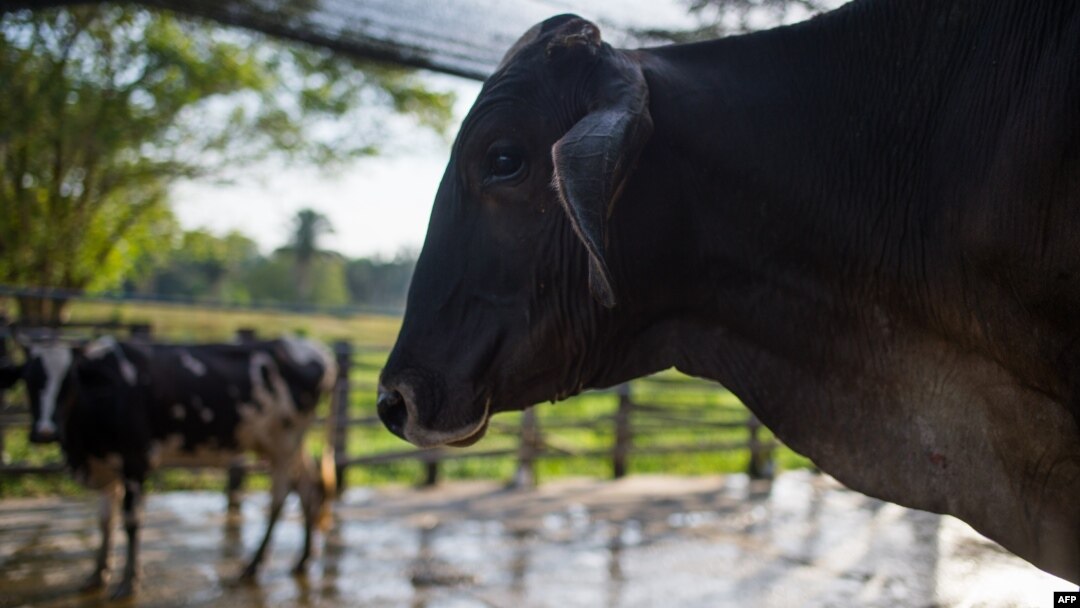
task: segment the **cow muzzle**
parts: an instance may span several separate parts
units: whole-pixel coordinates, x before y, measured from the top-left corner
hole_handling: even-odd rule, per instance
[[[479,421],[465,426],[449,430],[427,428],[420,424],[416,402],[411,390],[407,386],[403,386],[399,389],[389,388],[380,385],[377,403],[377,412],[382,422],[391,433],[419,447],[426,448],[448,445],[455,447],[466,447],[479,441],[486,433],[490,415],[490,402],[486,403]]]

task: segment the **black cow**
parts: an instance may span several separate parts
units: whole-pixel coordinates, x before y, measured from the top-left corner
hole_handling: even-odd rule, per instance
[[[250,344],[223,344],[187,346],[125,343],[106,337],[78,347],[55,342],[29,345],[26,364],[0,375],[0,388],[21,377],[25,380],[32,412],[31,442],[59,441],[76,480],[102,492],[100,519],[102,540],[95,568],[84,587],[101,587],[107,567],[116,500],[123,494],[124,524],[128,539],[127,560],[121,581],[111,591],[114,599],[132,594],[137,573],[138,532],[144,480],[151,470],[162,464],[226,464],[240,452],[252,451],[268,460],[271,480],[271,506],[266,534],[244,571],[243,578],[254,579],[287,494],[295,488],[302,502],[305,524],[305,542],[294,572],[302,572],[310,553],[313,528],[327,506],[328,492],[333,489],[333,468],[324,461],[321,479],[311,460],[303,456],[303,437],[321,397],[329,391],[338,373],[334,359],[321,344],[293,338]]]
[[[900,504],[957,516],[1028,561],[1076,583],[1080,578],[1080,2],[1045,0],[858,0],[803,24],[701,43],[623,52],[601,42],[597,26],[570,14],[549,19],[524,34],[488,81],[463,124],[438,193],[396,346],[381,376],[380,414],[390,430],[421,446],[472,443],[482,436],[491,414],[606,386],[670,367],[723,382],[786,443],[853,488]]]

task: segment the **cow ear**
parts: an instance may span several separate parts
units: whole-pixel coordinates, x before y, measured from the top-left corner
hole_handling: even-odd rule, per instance
[[[594,90],[587,92],[589,110],[552,148],[554,171],[553,185],[576,233],[589,254],[589,286],[594,297],[605,307],[612,308],[616,303],[615,291],[606,256],[608,218],[639,156],[652,132],[652,121],[648,109],[648,87],[639,65],[610,47],[599,48],[599,64],[588,85]]]

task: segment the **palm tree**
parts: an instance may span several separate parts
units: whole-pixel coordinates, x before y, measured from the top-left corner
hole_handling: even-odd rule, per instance
[[[293,218],[292,234],[289,245],[278,250],[291,253],[294,259],[294,271],[300,300],[306,302],[310,300],[312,288],[312,278],[311,274],[313,262],[329,253],[319,248],[319,240],[322,235],[333,233],[334,229],[328,217],[312,208],[305,208],[298,211]]]

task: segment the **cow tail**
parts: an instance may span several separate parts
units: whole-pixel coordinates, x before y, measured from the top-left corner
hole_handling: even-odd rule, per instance
[[[330,403],[325,421],[325,439],[319,464],[319,479],[323,496],[316,522],[319,529],[324,532],[330,528],[333,520],[331,502],[336,498],[338,490],[337,467],[335,460],[335,441],[337,426],[337,416],[334,410],[335,394],[338,380],[339,368],[331,358],[330,363],[333,370],[331,376],[334,380],[330,383]]]

